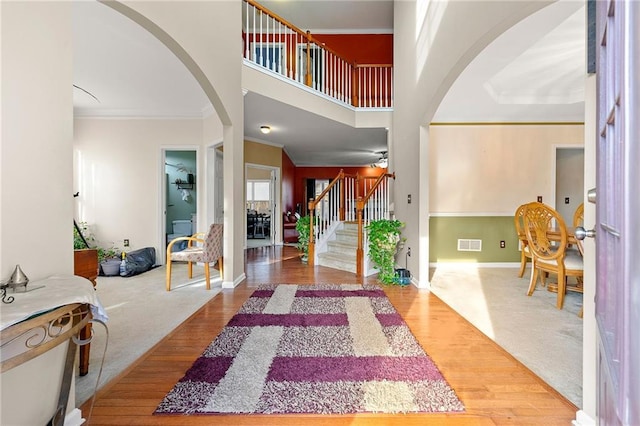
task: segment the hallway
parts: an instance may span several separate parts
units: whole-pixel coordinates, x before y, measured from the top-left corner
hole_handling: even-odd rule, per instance
[[[306,415],[268,416],[155,416],[151,414],[157,405],[258,285],[265,283],[334,283],[375,282],[375,278],[356,279],[353,274],[320,267],[311,268],[300,262],[298,251],[290,247],[264,247],[246,251],[246,281],[233,290],[224,290],[122,374],[99,391],[89,424],[142,424],[146,425],[195,424],[328,424],[388,424],[399,421],[405,424],[423,424],[427,421],[442,424],[527,424],[566,425],[575,417],[576,407],[435,296],[411,286],[405,288],[389,287],[385,289],[391,301],[406,321],[418,340],[438,366],[466,407],[466,412],[446,414],[387,414],[369,413],[335,416]],[[85,418],[89,415],[90,401],[81,406]]]

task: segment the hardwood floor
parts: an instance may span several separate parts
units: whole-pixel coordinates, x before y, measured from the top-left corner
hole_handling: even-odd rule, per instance
[[[356,424],[387,425],[393,424],[420,425],[568,425],[575,416],[577,408],[428,291],[409,286],[405,288],[393,287],[384,288],[389,298],[460,398],[466,409],[465,413],[420,414],[297,415],[230,415],[156,416],[152,414],[158,404],[235,313],[257,285],[265,283],[352,283],[375,282],[375,277],[357,279],[353,274],[322,267],[311,268],[300,262],[295,247],[264,247],[247,250],[246,261],[247,280],[233,290],[224,290],[123,373],[99,391],[88,425],[208,425],[213,424],[236,425],[348,425]],[[91,400],[81,407],[85,419],[89,414]]]

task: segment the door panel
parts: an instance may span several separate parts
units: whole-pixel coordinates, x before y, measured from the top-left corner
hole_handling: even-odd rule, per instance
[[[597,1],[598,66],[597,71],[598,96],[597,175],[598,199],[596,210],[597,231],[596,318],[599,333],[598,376],[598,418],[601,425],[640,425],[640,352],[640,333],[635,331],[640,323],[640,268],[637,256],[640,233],[638,215],[640,204],[638,194],[640,151],[638,147],[640,131],[638,116],[640,103],[638,85],[640,46],[640,5],[634,1]]]

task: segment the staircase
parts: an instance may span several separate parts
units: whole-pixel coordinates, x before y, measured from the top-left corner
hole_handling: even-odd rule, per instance
[[[327,251],[318,254],[317,261],[318,265],[346,271],[356,274],[357,270],[357,261],[356,252],[358,245],[358,227],[357,223],[351,222],[344,222],[342,229],[336,230],[334,240],[327,241]]]
[[[359,276],[368,276],[376,272],[370,266],[366,254],[366,243],[365,229],[371,220],[389,219],[390,207],[389,179],[395,179],[395,174],[384,171],[378,176],[346,175],[342,169],[336,178],[313,200],[309,201],[308,211],[311,218],[309,228],[309,266],[320,265],[351,272]]]

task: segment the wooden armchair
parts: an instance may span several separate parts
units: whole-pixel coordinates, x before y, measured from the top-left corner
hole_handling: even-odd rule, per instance
[[[523,221],[529,248],[533,257],[533,270],[531,283],[528,290],[527,295],[531,296],[535,289],[540,272],[543,285],[545,284],[545,273],[556,274],[558,278],[557,291],[557,308],[562,309],[566,290],[582,292],[582,286],[567,286],[567,277],[573,276],[582,279],[583,273],[583,263],[582,256],[577,251],[567,250],[568,233],[564,220],[558,212],[550,207],[541,203],[529,204],[524,212]],[[554,223],[560,238],[553,238],[558,241],[552,242],[549,238],[548,232]]]
[[[190,237],[179,237],[171,241],[167,248],[166,277],[166,290],[170,292],[171,286],[171,265],[172,261],[184,261],[188,262],[188,277],[192,279],[192,263],[197,262],[204,263],[204,267],[206,282],[206,289],[210,290],[210,263],[218,263],[221,277],[223,274],[223,224],[212,224],[205,238],[203,240],[204,233],[197,233]],[[184,240],[188,241],[188,245],[186,249],[176,252],[172,252],[172,248],[175,243]],[[202,246],[194,246],[193,243],[200,243]]]

